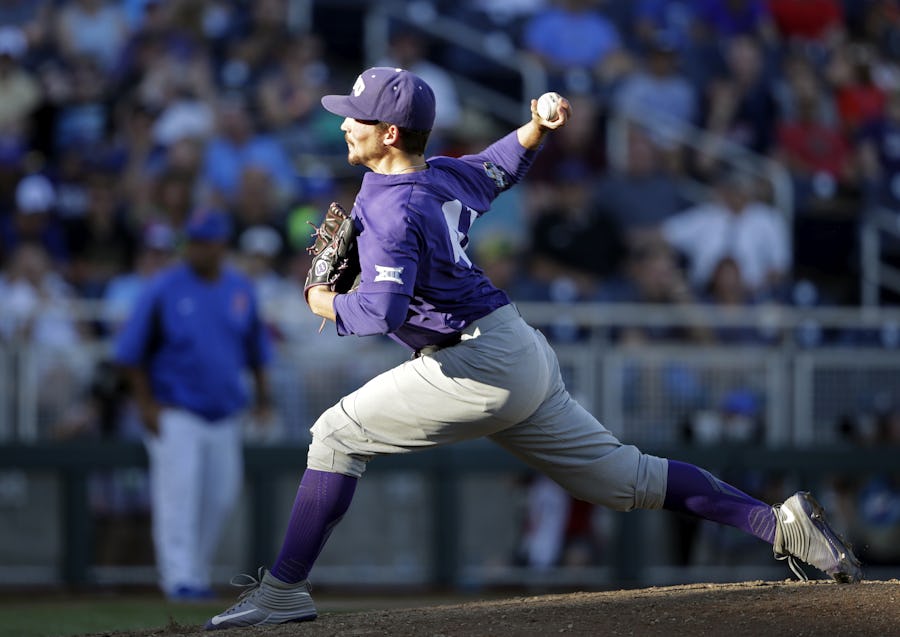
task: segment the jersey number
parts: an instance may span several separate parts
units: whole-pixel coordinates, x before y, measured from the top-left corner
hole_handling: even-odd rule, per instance
[[[468,234],[471,225],[478,216],[478,212],[462,204],[459,200],[452,200],[443,204],[442,209],[448,229],[449,236],[453,252],[454,261],[458,264],[472,268],[472,264],[465,251],[469,241]]]

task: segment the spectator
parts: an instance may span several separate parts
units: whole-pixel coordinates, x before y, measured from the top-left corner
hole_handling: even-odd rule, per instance
[[[153,277],[118,335],[114,359],[124,369],[143,424],[150,463],[153,534],[162,591],[172,601],[186,601],[211,597],[212,562],[225,522],[238,497],[242,481],[242,425],[240,415],[250,400],[242,376],[246,367],[254,374],[256,408],[261,420],[271,407],[264,368],[270,359],[269,340],[261,322],[255,292],[250,281],[223,263],[231,224],[225,214],[199,209],[191,218],[186,229],[188,242],[184,260]]]
[[[812,90],[818,90],[823,98],[817,103],[814,115],[817,120],[827,124],[839,122],[834,96],[819,68],[808,56],[799,51],[787,51],[780,63],[780,67],[774,86],[774,91],[780,120],[795,120],[799,114],[798,98]]]
[[[792,114],[780,117],[772,156],[788,168],[794,184],[795,210],[802,214],[824,209],[834,212],[848,205],[853,209],[856,205],[857,177],[851,144],[844,130],[833,117],[829,117],[831,101],[809,66],[801,66],[788,76],[788,88]]]
[[[117,65],[116,76],[118,83],[126,93],[158,110],[164,109],[173,99],[188,93],[207,102],[212,101],[216,95],[213,59],[209,44],[202,39],[199,27],[191,22],[189,9],[184,3],[152,2],[147,5],[146,18],[139,29],[133,32]]]
[[[834,93],[839,117],[842,125],[848,134],[855,135],[865,123],[882,115],[887,100],[885,92],[875,80],[873,72],[876,61],[874,48],[864,43],[847,41],[833,51],[824,70],[825,76]]]
[[[725,53],[725,69],[709,86],[706,122],[704,127],[712,133],[759,154],[768,154],[773,143],[777,111],[774,90],[761,45],[750,36],[736,36],[727,42]],[[710,170],[709,160],[714,161],[722,156],[714,140],[705,146],[701,160],[701,170]]]
[[[44,248],[54,263],[61,264],[68,262],[68,252],[65,232],[54,212],[56,196],[53,185],[45,176],[38,173],[26,176],[19,181],[15,190],[15,208],[14,213],[0,217],[0,236],[4,253],[9,255],[20,245],[27,243],[36,243]]]
[[[707,289],[700,295],[699,300],[712,306],[722,316],[734,316],[739,320],[746,315],[745,311],[760,302],[746,284],[738,264],[732,256],[721,259],[713,270]],[[716,343],[732,345],[759,345],[772,342],[779,336],[762,326],[753,326],[746,323],[733,326],[723,325],[715,327],[714,336]]]
[[[196,180],[192,174],[177,169],[167,169],[155,178],[146,182],[148,202],[146,208],[135,221],[146,224],[155,221],[160,222],[178,232],[183,230],[194,204]]]
[[[167,148],[185,139],[192,139],[197,140],[202,144],[213,132],[215,125],[215,117],[212,109],[209,104],[196,96],[193,91],[185,90],[172,98],[156,119],[153,126],[154,141],[161,147]]]
[[[685,135],[685,125],[694,125],[698,123],[699,112],[698,97],[693,85],[679,70],[679,46],[668,34],[659,33],[653,41],[638,70],[626,76],[614,91],[612,98],[614,107],[619,114],[627,115],[655,133],[655,141],[669,149],[679,145],[678,134]]]
[[[626,243],[633,245],[640,242],[646,235],[652,234],[661,222],[685,208],[686,202],[680,191],[678,175],[672,171],[665,155],[641,128],[629,127],[627,139],[627,151],[624,158],[624,165],[615,167],[603,173],[596,185],[593,195],[593,201],[599,214],[611,218],[622,230]]]
[[[89,153],[99,156],[104,152],[107,139],[107,132],[111,117],[110,104],[110,88],[106,76],[96,62],[86,57],[81,57],[72,60],[64,71],[67,76],[68,89],[58,104],[54,124],[53,136],[54,150],[58,152],[75,147],[82,153]]]
[[[548,0],[462,0],[458,2],[453,2],[450,10],[461,19],[477,24],[486,24],[491,30],[501,30],[513,33],[517,33],[523,24],[536,12],[545,8],[548,3]]]
[[[873,0],[865,3],[844,3],[847,24],[850,37],[865,41],[875,46],[880,55],[889,60],[896,60],[900,54],[900,12],[895,2],[888,0]]]
[[[652,49],[656,42],[659,33],[666,33],[672,39],[672,43],[680,50],[690,50],[698,46],[700,13],[701,5],[695,0],[638,0],[634,3],[633,28],[638,46],[642,51]]]
[[[260,0],[247,5],[245,10],[246,18],[239,26],[235,35],[224,40],[224,58],[218,68],[217,82],[226,92],[244,92],[251,93],[256,90],[259,80],[267,70],[277,63],[281,53],[293,37],[289,26],[291,22],[286,0]]]
[[[218,131],[207,144],[202,163],[201,182],[209,200],[219,205],[230,205],[234,203],[244,171],[248,168],[261,169],[271,180],[274,194],[279,203],[286,204],[294,200],[298,194],[298,178],[290,158],[271,135],[257,131],[247,104],[240,98],[235,96],[222,99],[218,105]]]
[[[17,28],[25,35],[28,48],[34,51],[41,51],[48,47],[52,34],[50,27],[52,23],[53,4],[52,0],[4,0],[0,5],[0,25]]]
[[[89,58],[105,71],[111,71],[118,62],[128,36],[128,26],[123,12],[118,4],[105,0],[72,0],[62,5],[57,16],[56,27],[56,41],[63,56],[70,60],[85,56]]]
[[[631,62],[618,29],[603,13],[595,0],[553,0],[548,7],[537,11],[523,27],[523,45],[549,72],[553,86],[568,95],[583,93],[602,93],[615,80],[630,68]]]
[[[663,305],[688,308],[697,302],[697,297],[684,277],[672,248],[658,238],[648,237],[630,247],[619,276],[612,279],[604,285],[597,297],[600,302]],[[623,326],[615,330],[614,338],[620,343],[628,345],[640,345],[652,342],[672,343],[685,342],[707,343],[712,342],[712,334],[700,327],[688,332],[678,327],[665,326],[661,327]]]
[[[4,325],[4,335],[7,342],[25,341],[65,350],[74,346],[79,341],[79,329],[66,307],[66,301],[72,298],[72,291],[62,278],[53,268],[47,252],[37,244],[29,243],[18,247],[13,253],[3,279],[3,294],[10,322]]]
[[[155,147],[153,129],[156,113],[152,107],[137,100],[130,99],[119,102],[116,107],[113,120],[115,130],[113,143],[118,145],[122,152],[121,181],[123,195],[131,205],[133,217],[143,221],[150,215],[148,211],[153,205],[153,186],[170,167],[165,165],[165,158],[161,150]]]
[[[21,62],[27,50],[27,38],[21,30],[14,27],[4,26],[0,28],[0,94],[4,95],[0,103],[0,137],[11,139],[25,139],[30,133],[30,118],[39,106],[42,96],[40,84]]]
[[[857,138],[856,155],[868,202],[872,204],[883,205],[893,209],[900,208],[900,90],[895,90],[889,95],[884,112],[881,116],[873,119],[863,126]]]
[[[714,40],[728,40],[741,37],[748,37],[769,44],[774,43],[776,34],[769,10],[767,0],[700,0],[698,9],[700,16],[700,21],[706,33],[705,37]]]
[[[233,216],[239,233],[250,227],[258,225],[269,225],[281,228],[283,213],[283,209],[276,196],[271,177],[266,171],[254,166],[249,166],[244,169],[239,178],[238,190],[232,206]]]
[[[285,279],[279,272],[279,264],[284,247],[284,241],[278,230],[268,225],[256,225],[247,228],[240,234],[238,242],[239,254],[239,267],[254,283],[261,307],[266,308],[276,304],[287,292]]]
[[[317,151],[321,143],[314,125],[320,111],[316,107],[331,74],[322,59],[323,43],[315,34],[305,34],[289,40],[277,60],[260,79],[256,94],[262,128],[277,136],[291,156],[301,153],[308,153]]]
[[[739,266],[745,284],[755,294],[762,296],[775,294],[790,274],[791,260],[791,247],[789,243],[789,231],[782,213],[756,198],[754,180],[745,174],[731,172],[721,174],[715,185],[715,195],[711,200],[688,209],[664,221],[661,225],[661,232],[666,241],[687,258],[690,285],[696,290],[702,290],[708,285],[714,269],[723,257],[732,257]]]
[[[29,375],[23,380],[43,389],[38,393],[37,414],[38,437],[47,437],[55,432],[49,431],[79,394],[82,384],[90,373],[90,363],[86,358],[81,327],[71,314],[69,302],[75,295],[54,267],[47,251],[37,243],[23,243],[15,248],[4,274],[0,290],[4,300],[5,319],[1,327],[4,342],[27,346],[27,355],[31,364],[27,368]]]
[[[67,228],[68,251],[70,255],[69,280],[83,297],[96,299],[102,297],[105,287],[113,277],[132,268],[138,241],[133,227],[119,198],[119,191],[113,175],[96,171],[88,180],[86,215],[78,219],[70,221]]]
[[[561,281],[568,280],[575,284],[576,298],[557,298],[552,300],[569,301],[590,299],[596,294],[598,286],[617,271],[624,253],[621,231],[615,219],[598,213],[591,198],[591,179],[580,164],[562,163],[558,168],[556,180],[557,186],[553,203],[538,211],[533,225],[531,249],[535,252],[532,267],[532,275],[548,284],[552,296],[554,290],[562,290],[569,286],[558,287]]]
[[[768,0],[769,9],[778,35],[787,46],[797,45],[819,60],[824,59],[826,53],[846,37],[843,3],[839,0]]]
[[[55,168],[53,179],[56,196],[55,210],[61,222],[66,226],[72,223],[80,222],[87,213],[88,201],[88,180],[93,170],[91,159],[80,149],[76,147],[68,147],[55,154]]]

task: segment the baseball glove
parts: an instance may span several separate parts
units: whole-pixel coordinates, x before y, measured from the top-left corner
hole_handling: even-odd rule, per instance
[[[315,228],[313,244],[306,249],[313,256],[304,287],[304,295],[312,287],[324,285],[335,292],[344,293],[354,290],[359,284],[360,267],[356,243],[356,229],[353,221],[338,202],[332,202],[329,206],[321,225]]]

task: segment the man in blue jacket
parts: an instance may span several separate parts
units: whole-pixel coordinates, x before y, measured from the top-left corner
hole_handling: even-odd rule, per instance
[[[186,226],[185,259],[155,276],[148,284],[115,341],[115,361],[123,367],[146,432],[145,441],[150,467],[154,546],[162,591],[172,600],[187,600],[211,597],[211,566],[224,524],[238,498],[242,484],[242,415],[252,398],[243,373],[249,368],[255,382],[255,409],[265,413],[269,408],[269,392],[264,368],[270,358],[270,344],[261,317],[252,282],[224,263],[232,223],[223,212],[202,209],[193,213]]]

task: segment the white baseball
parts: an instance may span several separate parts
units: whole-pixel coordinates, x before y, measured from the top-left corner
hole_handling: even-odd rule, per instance
[[[537,113],[544,119],[551,121],[555,120],[558,115],[557,109],[560,99],[560,95],[555,92],[548,92],[543,94],[538,98],[537,105]]]

